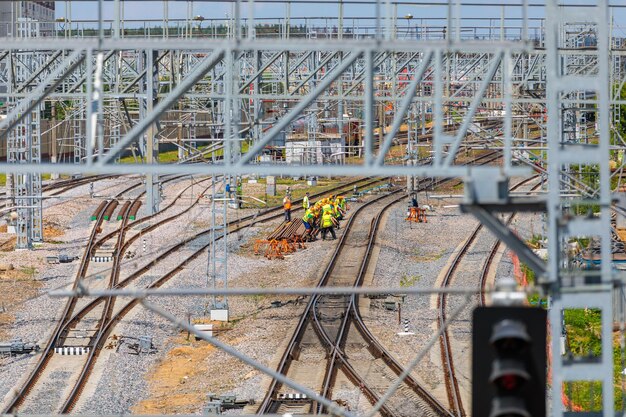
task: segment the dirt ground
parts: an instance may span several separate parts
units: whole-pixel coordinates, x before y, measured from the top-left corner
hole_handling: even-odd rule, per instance
[[[9,329],[15,318],[14,312],[19,309],[22,302],[37,295],[42,284],[34,279],[35,275],[34,269],[30,268],[23,268],[6,271],[0,271],[0,340],[6,340],[9,333]]]
[[[206,400],[206,393],[201,392],[194,388],[198,379],[206,378],[202,364],[206,362],[207,358],[211,355],[215,348],[207,342],[194,340],[193,335],[188,341],[185,333],[180,335],[178,342],[181,346],[172,349],[164,360],[156,366],[147,379],[149,381],[151,394],[149,399],[142,400],[133,409],[133,414],[161,414],[192,413],[196,411],[195,405]]]
[[[19,310],[21,304],[28,299],[37,296],[42,285],[43,284],[35,279],[36,273],[36,267],[26,265],[22,264],[16,265],[14,270],[4,270],[5,264],[1,265],[0,272],[0,340],[7,340],[10,327],[15,319],[15,311]],[[12,252],[15,250],[16,238],[15,234],[7,234],[7,225],[0,225],[0,252]],[[62,228],[56,224],[44,222],[44,241],[54,243],[54,239],[63,236],[64,232]],[[12,255],[8,255],[7,259],[10,263]]]

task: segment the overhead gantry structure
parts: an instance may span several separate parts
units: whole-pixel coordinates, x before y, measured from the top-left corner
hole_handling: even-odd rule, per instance
[[[299,19],[292,14],[300,2],[284,2],[285,15],[277,21],[254,17],[254,2],[228,1],[234,13],[226,20],[212,20],[190,13],[180,22],[163,16],[161,30],[141,28],[121,18],[124,2],[113,1],[114,20],[104,20],[102,0],[92,5],[98,18],[89,30],[70,17],[61,19],[51,37],[41,37],[33,30],[2,40],[0,56],[0,84],[9,98],[6,118],[0,122],[0,134],[8,140],[7,160],[0,168],[13,176],[12,188],[18,212],[18,247],[28,248],[41,237],[41,173],[108,173],[145,175],[149,212],[159,210],[158,175],[174,174],[318,176],[322,175],[466,177],[466,210],[474,214],[538,273],[538,283],[551,297],[551,328],[553,336],[562,332],[562,310],[587,306],[602,310],[603,355],[594,363],[573,363],[562,360],[558,336],[553,338],[553,415],[562,415],[561,383],[579,379],[602,381],[603,412],[613,416],[613,388],[611,330],[614,275],[611,266],[611,192],[620,185],[625,160],[622,115],[624,78],[624,42],[613,31],[613,16],[625,10],[604,0],[563,4],[555,0],[539,5],[523,0],[514,4],[472,3],[472,7],[501,11],[490,19],[462,15],[470,9],[462,0],[443,2],[406,1],[336,2],[338,19]],[[526,209],[547,209],[548,263],[538,258],[497,219],[494,212]],[[599,242],[601,267],[596,271],[578,271],[568,264],[566,248],[571,237],[593,237]],[[504,187],[509,177],[528,175],[534,169],[547,178],[547,194],[543,201],[511,199]],[[467,166],[459,156],[473,149],[502,149],[503,157],[500,166]],[[66,134],[51,134],[56,163],[41,160],[41,114],[54,107],[49,130]],[[286,153],[285,136],[299,133],[305,143],[302,159],[276,162],[276,149]],[[158,163],[159,150],[167,145],[178,148],[178,163]],[[335,153],[321,149],[320,138],[333,131],[342,145]],[[344,12],[347,4],[372,7],[372,16],[350,17]],[[118,163],[120,156],[136,155],[136,163]],[[427,7],[435,17],[415,17]],[[400,160],[389,152],[404,146]]]

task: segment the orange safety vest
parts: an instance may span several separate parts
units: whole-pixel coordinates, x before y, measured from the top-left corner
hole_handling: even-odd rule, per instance
[[[291,208],[291,200],[287,199],[284,202],[284,209],[286,210],[290,210]]]

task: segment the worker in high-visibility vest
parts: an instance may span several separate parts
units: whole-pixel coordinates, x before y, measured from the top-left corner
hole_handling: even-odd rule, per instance
[[[336,222],[331,212],[324,212],[322,215],[321,226],[322,240],[326,240],[326,236],[329,230],[333,240],[336,239],[336,235],[334,229]]]
[[[341,220],[343,219],[345,215],[345,211],[342,206],[341,202],[344,201],[345,203],[345,200],[340,200],[343,198],[339,196],[335,199],[334,206],[335,204],[336,216],[337,220]]]
[[[310,209],[306,209],[304,216],[302,218],[303,225],[305,226],[305,232],[303,235],[303,239],[311,238],[312,236],[313,226],[315,222],[316,218],[316,213]]]
[[[310,207],[309,197],[309,193],[307,192],[304,197],[302,201],[302,206],[304,210],[308,210]]]
[[[339,204],[339,206],[344,212],[344,214],[347,210],[347,204],[344,196],[337,196],[337,200]]]
[[[334,211],[333,205],[332,204],[332,200],[328,199],[324,199],[323,201],[322,212],[323,214],[327,212],[333,213]]]
[[[290,215],[291,209],[291,200],[289,196],[290,195],[286,195],[283,200],[283,205],[285,217],[285,221],[290,222],[291,220],[291,213]]]

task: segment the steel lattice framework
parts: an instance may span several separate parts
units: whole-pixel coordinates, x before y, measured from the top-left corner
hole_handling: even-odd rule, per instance
[[[206,22],[197,16],[177,23],[164,17],[160,32],[133,31],[121,16],[124,2],[114,0],[115,19],[104,22],[102,15],[103,0],[93,4],[100,17],[89,36],[66,18],[49,37],[3,37],[0,52],[0,85],[9,97],[8,115],[0,124],[0,134],[9,141],[8,159],[0,169],[13,174],[21,248],[41,238],[41,173],[94,173],[145,174],[149,212],[158,211],[160,174],[246,175],[250,174],[299,176],[342,175],[449,177],[466,177],[467,200],[464,209],[474,214],[538,273],[540,288],[551,296],[550,321],[552,336],[563,332],[562,315],[566,308],[595,308],[602,311],[602,355],[595,363],[570,363],[560,356],[559,337],[552,337],[552,416],[562,416],[561,389],[568,381],[589,380],[602,382],[603,414],[614,416],[612,328],[615,275],[611,268],[611,191],[620,185],[625,161],[616,157],[626,146],[620,127],[624,75],[623,40],[615,36],[610,22],[617,7],[606,0],[573,3],[548,0],[545,6],[523,2],[499,5],[503,10],[495,24],[481,27],[462,14],[467,2],[456,0],[445,2],[362,2],[373,6],[374,16],[358,20],[345,18],[343,1],[336,4],[339,18],[328,25],[296,26],[287,1],[285,17],[270,26],[252,16],[252,0],[245,19],[241,17],[245,2],[232,1],[233,15],[224,21]],[[535,255],[496,218],[495,212],[540,207],[547,207],[549,258],[547,263]],[[72,133],[53,144],[69,147],[72,160],[42,163],[39,139],[40,108],[46,104],[63,110],[63,121]],[[508,177],[528,175],[532,167],[547,177],[548,192],[544,201],[518,201],[497,192]],[[601,268],[596,271],[583,271],[568,263],[567,242],[571,238],[594,238],[600,249]],[[267,151],[300,123],[304,123],[305,149],[298,161],[275,161]],[[318,142],[325,122],[335,123],[340,133],[358,119],[358,139],[344,133],[346,148],[329,156]],[[499,167],[464,166],[458,158],[465,150],[501,148],[504,156]],[[413,16],[398,17],[398,10],[426,5],[440,8],[445,14],[439,19],[412,25]],[[225,281],[226,240],[220,248],[214,244],[209,266],[211,278]],[[179,149],[179,164],[158,164],[159,144],[172,144]],[[408,154],[399,162],[389,152],[405,124]],[[283,382],[284,378],[214,339],[210,342]],[[432,154],[425,156],[419,152],[418,134],[432,133]],[[215,203],[224,191],[215,191],[213,198],[214,240],[221,232],[227,218],[215,219]],[[117,164],[118,157],[131,152],[139,163]],[[204,295],[237,294],[237,289],[218,289],[204,291]],[[155,306],[145,305],[186,328],[186,324]],[[581,181],[582,172],[594,172],[594,181]],[[446,127],[455,123],[458,128],[453,135]],[[541,13],[541,18],[530,18],[530,11]],[[619,161],[612,172],[609,159]]]

